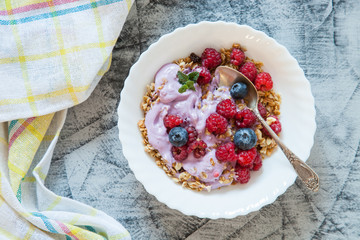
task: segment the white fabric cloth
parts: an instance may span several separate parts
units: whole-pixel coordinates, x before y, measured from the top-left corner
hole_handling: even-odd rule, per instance
[[[124,23],[133,0],[54,0],[50,1],[36,0],[18,1],[6,0],[0,2],[0,122],[29,117],[44,115],[71,107],[86,100],[110,65],[110,55]],[[21,3],[26,5],[20,7]]]
[[[110,66],[112,50],[116,42],[131,6],[134,0],[30,0],[22,1],[6,0],[0,2],[0,239],[131,239],[128,231],[114,219],[106,214],[91,207],[68,198],[58,196],[46,188],[44,184],[50,165],[53,152],[60,132],[65,121],[67,109],[86,100]]]
[[[6,140],[8,135],[8,126],[4,123],[0,123],[0,190],[1,194],[0,199],[0,239],[32,239],[36,240],[45,239],[105,239],[121,239],[125,240],[130,239],[130,235],[126,229],[118,222],[104,213],[91,207],[71,199],[56,195],[44,186],[44,181],[49,169],[52,155],[61,129],[64,123],[67,110],[55,113],[46,135],[54,137],[42,141],[40,146],[30,168],[21,185],[21,197],[15,195],[10,184],[8,164],[8,145],[4,139]],[[17,199],[20,198],[21,202]]]

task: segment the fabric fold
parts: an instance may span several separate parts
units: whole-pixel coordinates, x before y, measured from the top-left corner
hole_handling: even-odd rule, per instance
[[[121,224],[105,213],[80,202],[57,195],[45,187],[45,181],[50,167],[53,153],[66,117],[67,109],[86,100],[109,68],[111,63],[111,53],[134,0],[30,0],[24,1],[6,0],[0,2],[0,70],[1,74],[0,95],[0,239],[131,239],[130,234]]]
[[[49,169],[52,155],[61,130],[66,118],[66,110],[53,114],[37,117],[33,119],[18,119],[15,125],[10,122],[7,132],[6,127],[1,126],[0,139],[10,139],[8,143],[1,141],[1,153],[8,152],[8,154],[2,154],[1,158],[0,173],[1,193],[0,216],[5,216],[9,219],[13,218],[16,224],[9,225],[0,221],[0,234],[11,236],[15,236],[21,239],[26,235],[33,236],[36,232],[46,239],[131,239],[128,231],[118,222],[104,213],[91,207],[68,198],[56,195],[45,187],[44,182]],[[39,141],[38,147],[31,145],[34,137]],[[29,157],[34,156],[31,162],[26,158],[19,157],[19,152],[24,156]],[[22,225],[26,231],[19,231],[18,225]],[[16,138],[10,147],[10,141],[15,134]],[[41,233],[40,229],[47,232],[51,233],[51,235]],[[11,168],[10,166],[16,166],[17,171]],[[7,170],[10,174],[4,174]],[[24,159],[24,161],[19,161],[19,159]],[[11,162],[15,159],[15,163]]]

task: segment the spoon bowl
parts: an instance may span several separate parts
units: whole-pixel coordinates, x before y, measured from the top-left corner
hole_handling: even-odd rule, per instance
[[[251,109],[253,109],[257,108],[258,102],[259,96],[258,98],[258,93],[253,83],[244,75],[238,71],[226,66],[218,66],[215,71],[215,75],[219,75],[219,86],[226,86],[230,88],[231,88],[233,84],[240,82],[246,84],[247,88],[247,94],[245,98],[243,99],[247,102],[247,106]]]
[[[215,74],[219,79],[219,86],[226,86],[231,88],[234,83],[241,82],[247,85],[247,94],[244,99],[246,103],[248,108],[253,111],[253,112],[275,141],[284,153],[287,158],[292,165],[297,174],[306,186],[309,189],[315,192],[319,190],[319,178],[317,174],[307,164],[294,154],[291,150],[287,148],[277,135],[262,117],[258,110],[258,104],[259,96],[255,86],[248,78],[238,71],[232,68],[224,66],[220,66],[215,70]]]

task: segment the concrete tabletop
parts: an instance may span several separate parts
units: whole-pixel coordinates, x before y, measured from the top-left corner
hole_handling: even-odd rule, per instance
[[[55,193],[83,202],[105,212],[119,221],[130,233],[133,239],[360,239],[360,152],[359,148],[360,132],[360,79],[360,5],[357,0],[319,0],[309,1],[297,0],[289,1],[267,0],[262,1],[208,0],[191,1],[187,0],[138,0],[133,5],[114,50],[111,68],[101,81],[88,100],[81,104],[69,109],[67,119],[56,148],[46,184]],[[130,68],[147,48],[161,36],[187,24],[200,22],[204,20],[215,21],[219,20],[246,24],[269,35],[286,47],[299,63],[310,83],[315,100],[317,129],[314,143],[308,163],[320,175],[321,185],[318,193],[309,192],[298,180],[272,204],[266,206],[256,212],[230,219],[209,220],[185,215],[178,211],[169,208],[146,192],[141,183],[137,181],[122,153],[122,147],[118,137],[116,109],[120,100],[120,93]]]

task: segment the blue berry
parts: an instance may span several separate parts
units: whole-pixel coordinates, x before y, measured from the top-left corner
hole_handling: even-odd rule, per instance
[[[234,142],[235,146],[242,150],[248,150],[252,148],[256,145],[257,139],[257,137],[254,131],[255,130],[253,130],[249,128],[242,128],[237,131],[236,132],[234,136]]]
[[[247,91],[247,86],[246,84],[241,82],[236,82],[238,83],[233,84],[230,90],[230,95],[235,99],[242,99],[247,95],[248,89]]]
[[[179,127],[175,127],[171,129],[169,133],[169,140],[172,145],[177,147],[181,147],[183,146],[187,143],[188,139],[188,133],[185,128]]]

